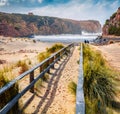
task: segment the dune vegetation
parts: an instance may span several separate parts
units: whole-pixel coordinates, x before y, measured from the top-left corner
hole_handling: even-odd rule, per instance
[[[18,88],[18,84],[14,84],[14,85],[2,94],[0,96],[0,109],[2,109],[15,95],[18,94],[18,90],[19,92]],[[7,77],[8,72],[6,72],[10,70],[8,69],[7,71],[5,68],[2,70],[0,70],[0,88],[1,88],[10,81]],[[16,104],[8,113],[10,114],[17,113],[18,110],[15,109],[18,109],[18,103],[16,103]],[[9,75],[12,75],[12,74],[9,73]],[[11,77],[13,76],[9,76]]]
[[[112,103],[115,101],[116,91],[118,90],[116,90],[114,81],[113,81],[116,75],[114,71],[109,68],[106,62],[101,55],[100,52],[95,51],[91,49],[89,45],[85,45],[84,43],[83,49],[83,53],[84,59],[83,63],[84,73],[84,94],[85,98],[86,114],[108,114],[109,111],[109,114],[112,113],[112,110],[114,107]]]
[[[113,114],[113,109],[119,110],[119,106],[116,105],[118,104],[115,100],[116,95],[117,91],[115,78],[117,77],[117,73],[111,69],[108,65],[106,61],[99,52],[98,52],[94,50],[88,45],[84,44],[83,47],[83,61],[84,79],[84,85],[83,85],[85,101],[85,108],[86,114]],[[68,90],[74,95],[76,96],[77,84],[73,82],[70,82],[68,86]]]

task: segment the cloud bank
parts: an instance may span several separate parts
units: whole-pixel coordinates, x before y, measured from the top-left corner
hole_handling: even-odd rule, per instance
[[[5,1],[2,3],[2,5],[0,1],[0,12],[1,10],[3,11],[19,13],[25,13],[32,12],[36,15],[46,16],[50,16],[64,18],[68,18],[78,20],[99,20],[102,25],[104,24],[106,19],[107,19],[117,10],[120,5],[120,1],[118,0],[82,0],[28,0],[0,0],[1,1]]]

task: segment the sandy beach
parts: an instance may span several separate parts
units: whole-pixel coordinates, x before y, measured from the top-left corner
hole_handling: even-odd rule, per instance
[[[100,46],[93,46],[95,49],[100,51],[103,56],[107,61],[110,66],[115,70],[116,70],[120,71],[120,43],[115,43],[113,44],[106,45]]]
[[[45,51],[46,48],[48,48],[53,45],[53,43],[49,43],[39,42],[38,41],[34,42],[33,39],[23,38],[18,38],[4,37],[0,37],[0,60],[1,62],[0,67],[4,65],[5,64],[13,64],[20,60],[30,59],[31,60],[35,63],[37,61],[35,61],[36,59],[35,58],[38,53]]]

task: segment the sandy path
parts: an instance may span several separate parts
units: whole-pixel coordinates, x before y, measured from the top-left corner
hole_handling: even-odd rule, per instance
[[[73,52],[72,56],[71,56],[68,58],[64,58],[55,65],[55,69],[52,69],[51,72],[54,73],[50,75],[50,79],[46,82],[43,85],[39,90],[41,91],[39,92],[38,92],[33,95],[31,93],[27,93],[29,94],[29,98],[26,96],[24,96],[22,102],[24,102],[24,103],[29,101],[29,105],[27,102],[27,106],[23,108],[25,108],[24,112],[28,114],[64,114],[74,114],[75,112],[75,96],[70,93],[68,89],[68,84],[72,81],[77,82],[78,78],[79,70],[79,64],[78,66],[77,61],[79,58],[79,52],[78,47],[75,47],[75,49]],[[28,101],[24,100],[24,99],[28,98],[29,99]],[[30,96],[31,94],[31,98]]]

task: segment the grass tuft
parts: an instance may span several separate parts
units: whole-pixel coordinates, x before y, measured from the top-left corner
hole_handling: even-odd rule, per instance
[[[52,54],[50,53],[55,53],[56,52],[64,47],[63,44],[59,43],[55,44],[50,48],[48,48],[47,47],[46,52]]]
[[[27,64],[25,60],[19,60],[16,64],[17,67],[21,67],[20,68],[19,74],[21,74],[29,69],[29,65]]]
[[[113,81],[113,73],[110,68],[106,65],[106,61],[103,58],[100,53],[92,50],[91,49],[89,46],[90,45],[84,45],[83,48],[84,62],[83,60],[84,76],[84,92],[86,104],[86,110],[87,112],[91,112],[92,110],[96,111],[93,113],[92,111],[92,114],[96,114],[97,113],[102,114],[106,114],[107,112],[107,107],[111,106],[112,105],[111,103],[112,99],[114,102],[115,94],[115,89],[116,91]],[[96,102],[93,102],[94,101]],[[92,104],[94,105],[91,105]]]
[[[76,96],[76,94],[77,84],[76,83],[72,81],[73,82],[70,82],[68,86],[68,90],[74,95]]]

